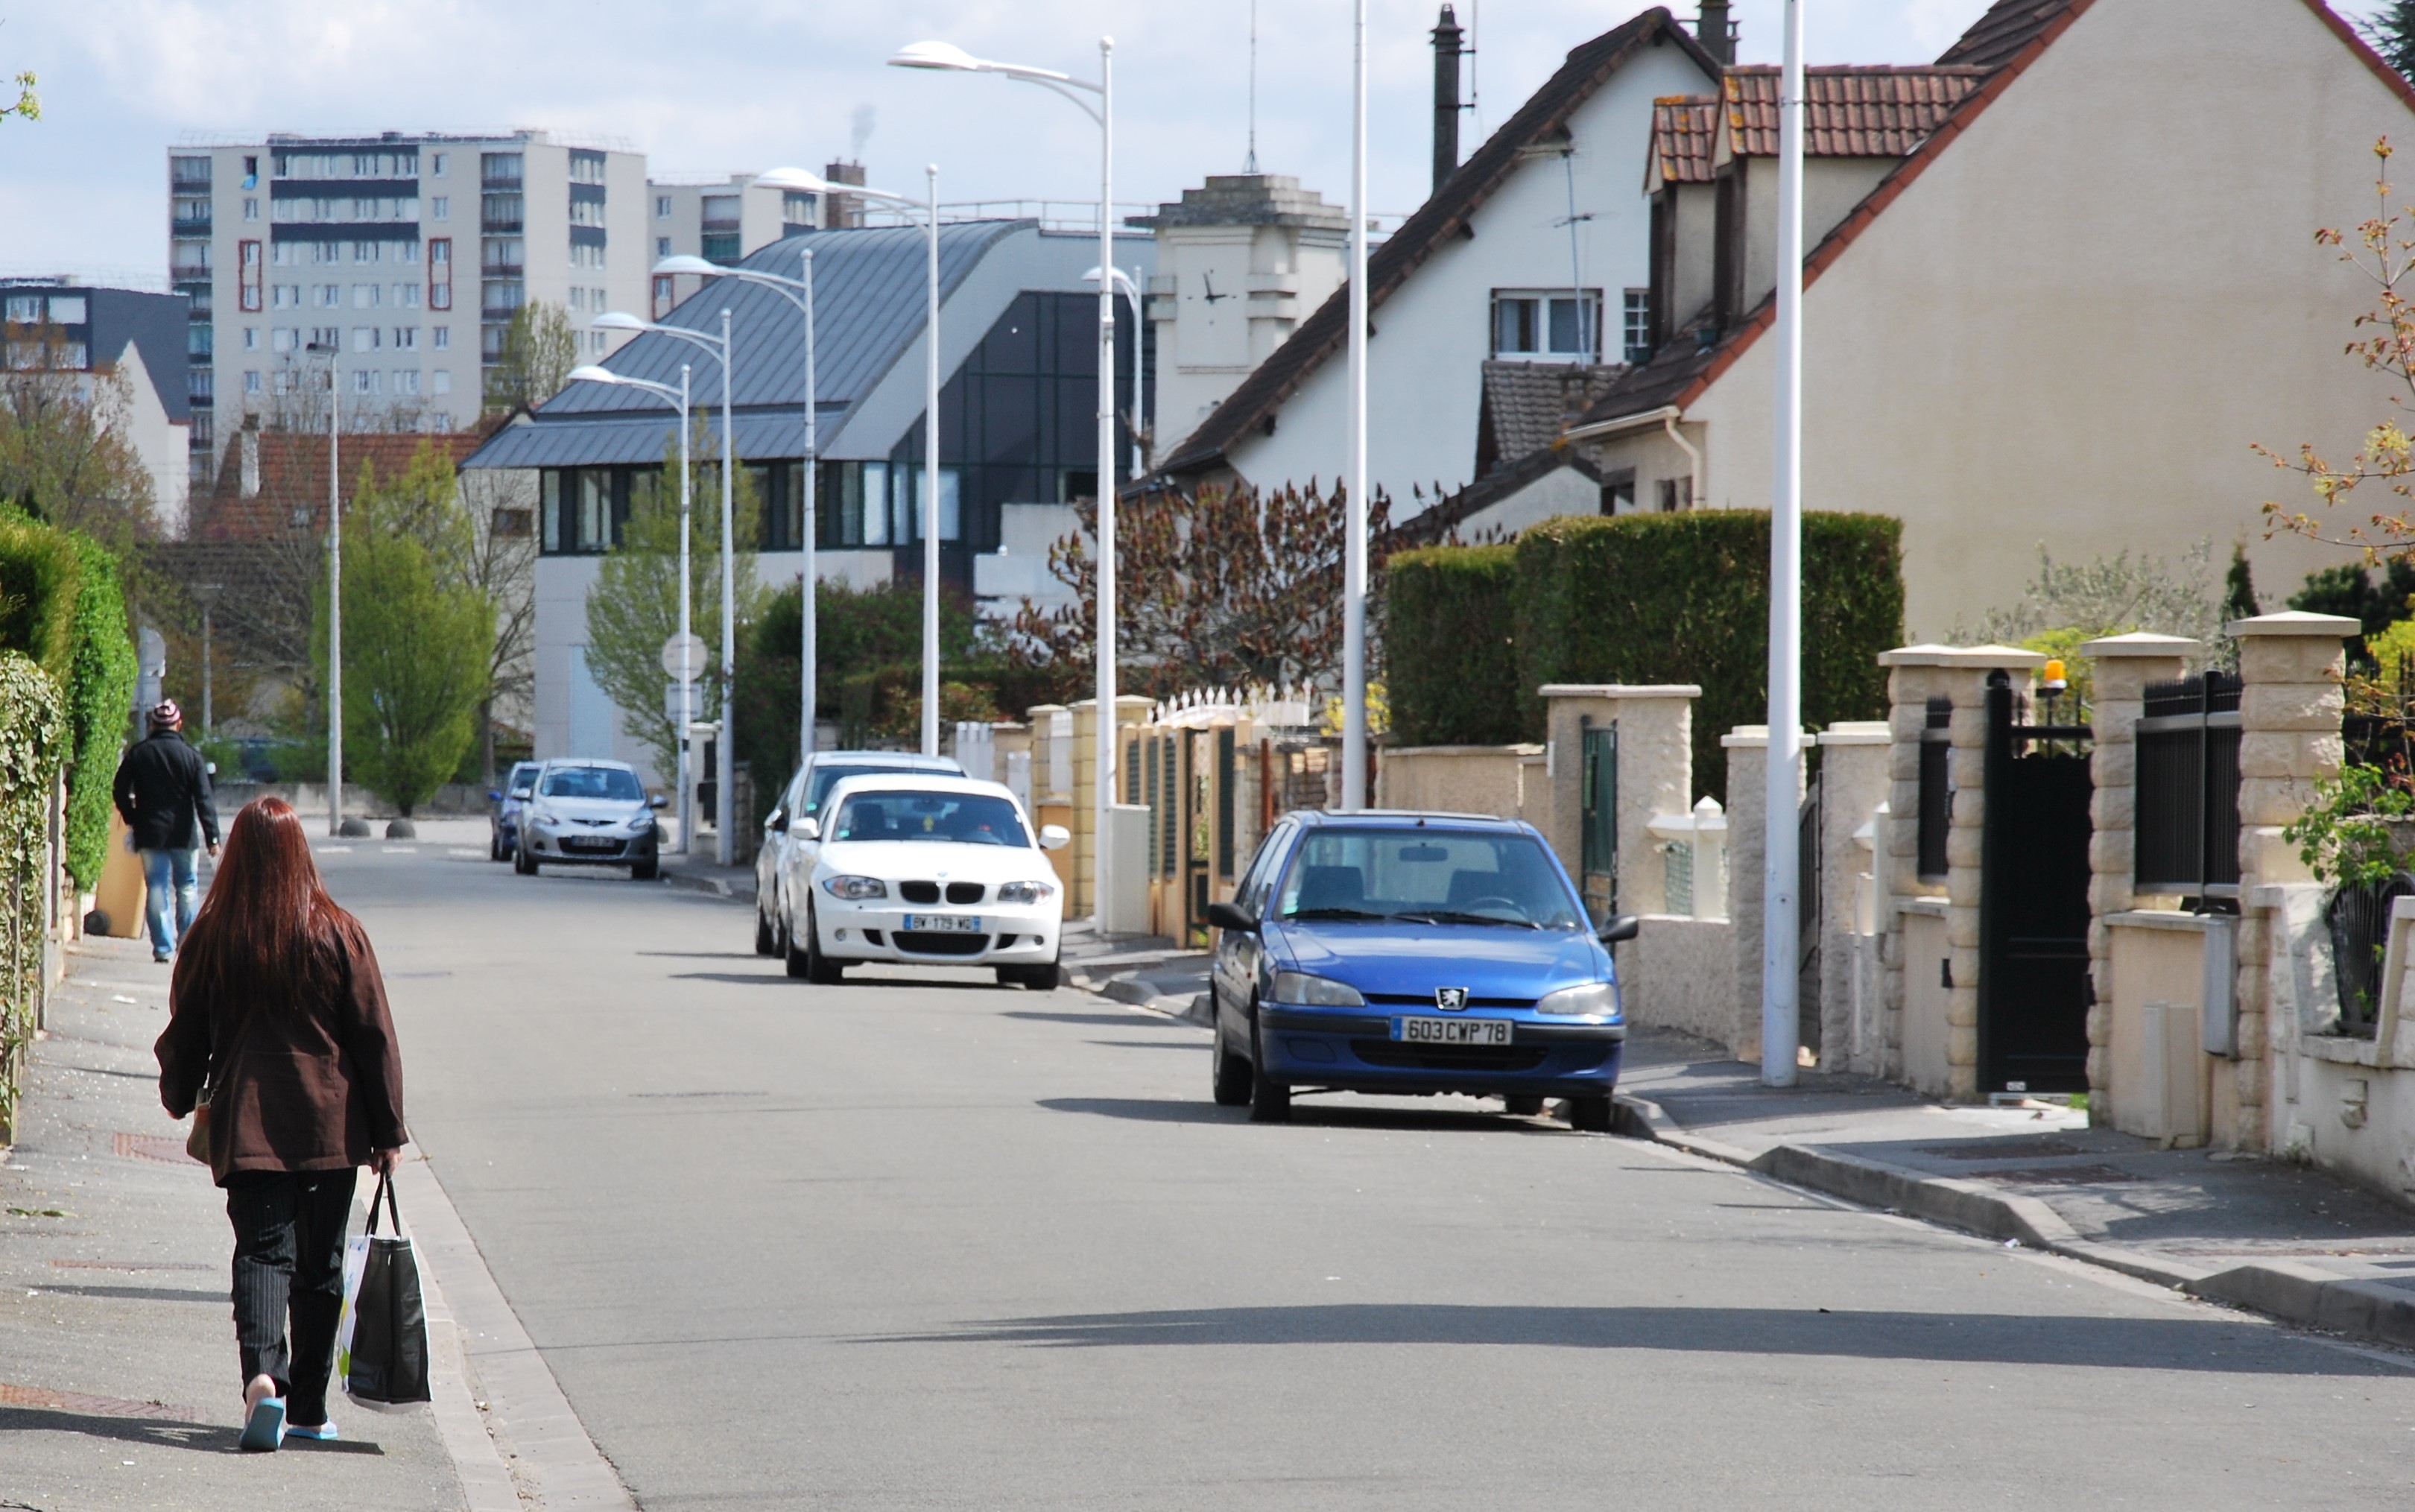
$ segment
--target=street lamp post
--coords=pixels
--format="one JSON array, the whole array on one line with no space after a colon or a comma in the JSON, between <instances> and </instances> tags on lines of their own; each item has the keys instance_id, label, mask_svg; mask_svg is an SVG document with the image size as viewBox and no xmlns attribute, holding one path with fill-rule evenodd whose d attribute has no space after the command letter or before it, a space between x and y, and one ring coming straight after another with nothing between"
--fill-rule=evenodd
<instances>
[{"instance_id":1,"label":"street lamp post","mask_svg":"<svg viewBox=\"0 0 2415 1512\"><path fill-rule=\"evenodd\" d=\"M924 210L926 237L925 422L925 462L923 485L924 590L922 637L922 711L920 749L927 756L938 755L939 704L939 381L938 326L939 307L938 167L927 166L927 201L918 202L897 193L853 185L834 187L818 175L794 167L773 169L754 180L756 186L821 195L846 194L910 210Z\"/></svg>"},{"instance_id":2,"label":"street lamp post","mask_svg":"<svg viewBox=\"0 0 2415 1512\"><path fill-rule=\"evenodd\" d=\"M1367 773L1366 660L1367 533L1369 508L1366 340L1369 313L1367 235L1367 76L1366 0L1357 0L1354 11L1354 106L1348 312L1348 366L1350 406L1344 578L1343 757L1342 808L1353 812L1365 808Z\"/></svg>"},{"instance_id":3,"label":"street lamp post","mask_svg":"<svg viewBox=\"0 0 2415 1512\"><path fill-rule=\"evenodd\" d=\"M1802 0L1785 0L1779 119L1779 175L1775 292L1776 364L1768 668L1765 858L1761 1084L1772 1086L1795 1085L1799 1050L1799 826L1792 820L1800 802L1801 414L1804 228L1802 202L1805 112Z\"/></svg>"},{"instance_id":4,"label":"street lamp post","mask_svg":"<svg viewBox=\"0 0 2415 1512\"><path fill-rule=\"evenodd\" d=\"M1134 440L1128 465L1128 476L1134 481L1141 479L1146 470L1139 434L1144 408L1144 367L1140 358L1142 344L1143 296L1135 279L1118 267L1111 271L1115 288L1130 303L1132 318L1134 359L1130 415ZM1096 267L1084 274L1085 281L1095 281L1100 276Z\"/></svg>"},{"instance_id":5,"label":"street lamp post","mask_svg":"<svg viewBox=\"0 0 2415 1512\"><path fill-rule=\"evenodd\" d=\"M813 248L801 248L801 278L792 279L749 268L724 266L692 255L677 255L660 260L652 270L657 276L688 275L703 277L728 277L771 288L802 313L804 340L804 436L801 606L802 610L800 764L812 754L818 696L818 397L816 369ZM758 187L795 189L790 180L767 174L756 180ZM827 193L830 187L816 178L817 187L800 192Z\"/></svg>"},{"instance_id":6,"label":"street lamp post","mask_svg":"<svg viewBox=\"0 0 2415 1512\"><path fill-rule=\"evenodd\" d=\"M1117 645L1116 492L1114 456L1115 292L1110 278L1099 283L1098 454L1096 474L1097 535L1099 557L1095 640L1097 681L1093 901L1095 920L1103 927L1110 878L1107 826L1116 785ZM1101 74L1096 84L1058 71L978 58L945 41L919 41L903 48L888 61L892 66L945 71L994 73L1043 87L1072 101L1101 127L1101 186L1099 217L1099 266L1113 268L1113 148L1112 37L1100 38ZM1098 97L1095 110L1077 91Z\"/></svg>"},{"instance_id":7,"label":"street lamp post","mask_svg":"<svg viewBox=\"0 0 2415 1512\"><path fill-rule=\"evenodd\" d=\"M733 863L734 787L734 599L732 372L734 367L730 335L730 310L720 309L721 335L652 322L622 311L609 311L590 322L593 329L656 333L690 342L716 355L723 372L721 472L722 709L717 741L715 862L725 867Z\"/></svg>"},{"instance_id":8,"label":"street lamp post","mask_svg":"<svg viewBox=\"0 0 2415 1512\"><path fill-rule=\"evenodd\" d=\"M677 850L682 856L692 853L690 836L694 820L691 799L688 726L694 721L693 678L697 669L691 651L691 578L690 549L692 498L690 366L682 363L679 388L631 377L593 365L572 370L567 381L632 387L665 396L676 405L680 419L681 494L680 510L678 643L682 651L678 677L680 711L675 744L680 832Z\"/></svg>"},{"instance_id":9,"label":"street lamp post","mask_svg":"<svg viewBox=\"0 0 2415 1512\"><path fill-rule=\"evenodd\" d=\"M342 773L343 770L340 521L339 515L339 412L338 362L339 343L313 343L308 344L308 351L324 352L328 356L330 387L330 457L328 504L329 598L327 696L328 700L327 784L330 802L329 835L339 836L342 831Z\"/></svg>"}]
</instances>

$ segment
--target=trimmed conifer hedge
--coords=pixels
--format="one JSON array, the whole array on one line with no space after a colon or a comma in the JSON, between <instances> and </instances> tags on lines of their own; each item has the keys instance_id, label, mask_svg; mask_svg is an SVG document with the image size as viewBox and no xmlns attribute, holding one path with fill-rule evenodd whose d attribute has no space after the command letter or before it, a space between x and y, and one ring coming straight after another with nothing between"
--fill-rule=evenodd
<instances>
[{"instance_id":1,"label":"trimmed conifer hedge","mask_svg":"<svg viewBox=\"0 0 2415 1512\"><path fill-rule=\"evenodd\" d=\"M1437 547L1395 558L1386 639L1394 722L1405 743L1441 743L1433 732L1451 731L1451 743L1501 743L1543 738L1544 707L1536 689L1551 682L1697 683L1704 690L1693 712L1696 788L1724 795L1723 733L1765 717L1770 516L1764 512L1702 510L1677 514L1563 517L1531 528L1510 547ZM1871 514L1810 513L1804 527L1803 709L1808 726L1885 716L1885 677L1876 656L1903 641L1899 520ZM1493 561L1432 561L1502 550L1514 554L1514 571L1505 582ZM1511 675L1504 678L1501 632L1508 636Z\"/></svg>"},{"instance_id":2,"label":"trimmed conifer hedge","mask_svg":"<svg viewBox=\"0 0 2415 1512\"><path fill-rule=\"evenodd\" d=\"M1388 690L1396 743L1411 746L1502 743L1523 721L1512 607L1518 560L1514 545L1465 547L1434 546L1396 553L1388 560ZM1406 630L1410 640L1390 639Z\"/></svg>"}]
</instances>

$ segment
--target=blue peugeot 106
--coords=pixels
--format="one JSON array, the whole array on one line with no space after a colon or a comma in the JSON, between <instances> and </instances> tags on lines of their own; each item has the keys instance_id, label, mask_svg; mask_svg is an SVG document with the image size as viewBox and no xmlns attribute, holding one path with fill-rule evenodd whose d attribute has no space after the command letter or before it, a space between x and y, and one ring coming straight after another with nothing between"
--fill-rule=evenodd
<instances>
[{"instance_id":1,"label":"blue peugeot 106","mask_svg":"<svg viewBox=\"0 0 2415 1512\"><path fill-rule=\"evenodd\" d=\"M1537 830L1518 821L1448 814L1295 812L1277 823L1227 902L1210 906L1208 920L1220 929L1209 986L1214 1010L1213 1097L1220 1105L1249 1105L1253 1122L1286 1120L1294 1087L1389 1095L1462 1094L1504 1098L1512 1114L1539 1114L1546 1099L1565 1099L1574 1129L1607 1132L1626 1028L1609 944L1636 937L1637 920L1622 916L1592 929L1577 890Z\"/></svg>"}]
</instances>

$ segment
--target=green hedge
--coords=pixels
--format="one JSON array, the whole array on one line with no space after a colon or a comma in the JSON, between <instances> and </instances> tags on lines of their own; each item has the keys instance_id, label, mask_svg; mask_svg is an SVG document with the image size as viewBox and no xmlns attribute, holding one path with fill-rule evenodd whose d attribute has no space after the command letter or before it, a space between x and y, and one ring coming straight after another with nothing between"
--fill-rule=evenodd
<instances>
[{"instance_id":1,"label":"green hedge","mask_svg":"<svg viewBox=\"0 0 2415 1512\"><path fill-rule=\"evenodd\" d=\"M1501 743L1522 724L1517 643L1513 631L1518 551L1511 544L1468 547L1427 547L1395 554L1388 560L1387 642L1390 649L1386 682L1396 741L1410 746Z\"/></svg>"},{"instance_id":2,"label":"green hedge","mask_svg":"<svg viewBox=\"0 0 2415 1512\"><path fill-rule=\"evenodd\" d=\"M43 981L45 903L51 883L46 870L50 792L65 749L65 727L56 683L22 653L0 651L0 1148L14 1143L16 1107Z\"/></svg>"},{"instance_id":3,"label":"green hedge","mask_svg":"<svg viewBox=\"0 0 2415 1512\"><path fill-rule=\"evenodd\" d=\"M107 854L114 775L128 734L139 680L138 657L128 631L126 597L116 557L90 538L78 533L69 536L80 559L80 578L73 606L73 657L66 682L65 700L73 765L67 807L67 867L81 890L96 887Z\"/></svg>"},{"instance_id":4,"label":"green hedge","mask_svg":"<svg viewBox=\"0 0 2415 1512\"><path fill-rule=\"evenodd\" d=\"M1669 515L1563 517L1536 526L1514 543L1514 579L1501 587L1490 562L1472 562L1450 576L1422 561L1404 576L1397 564L1412 558L1472 558L1498 547L1439 547L1396 559L1386 645L1393 720L1409 744L1449 731L1456 744L1542 739L1544 711L1537 688L1550 682L1698 683L1704 691L1693 712L1697 790L1724 795L1724 733L1766 717L1769 516L1762 512L1707 510ZM1812 513L1804 517L1803 709L1808 726L1885 716L1885 676L1875 658L1903 639L1899 520L1875 515ZM1505 680L1493 634L1474 634L1475 623L1507 627L1514 655L1514 676ZM1514 688L1515 711L1479 683Z\"/></svg>"}]
</instances>

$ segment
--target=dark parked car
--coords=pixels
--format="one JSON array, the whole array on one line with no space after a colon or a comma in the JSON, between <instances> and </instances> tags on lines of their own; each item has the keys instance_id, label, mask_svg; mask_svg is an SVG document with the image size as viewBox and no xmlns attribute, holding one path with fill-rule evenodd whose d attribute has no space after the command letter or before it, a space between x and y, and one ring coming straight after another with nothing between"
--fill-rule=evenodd
<instances>
[{"instance_id":1,"label":"dark parked car","mask_svg":"<svg viewBox=\"0 0 2415 1512\"><path fill-rule=\"evenodd\" d=\"M488 793L490 804L490 861L510 861L514 859L518 845L521 816L532 790L533 780L539 765L536 761L522 761L514 765L502 786Z\"/></svg>"}]
</instances>

